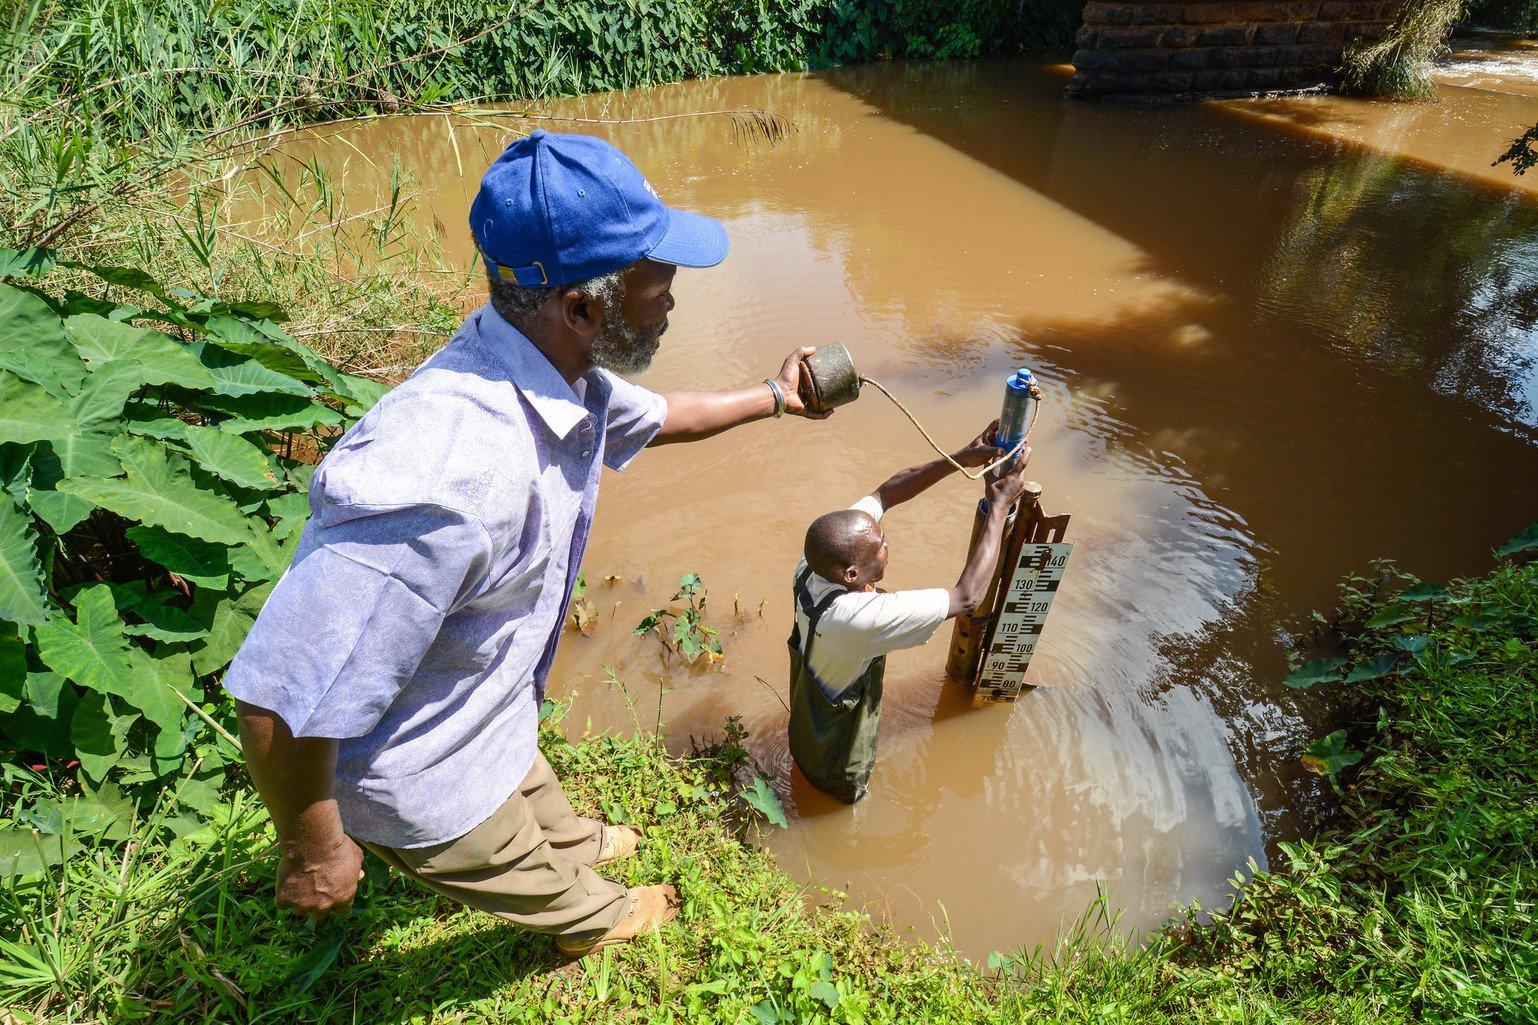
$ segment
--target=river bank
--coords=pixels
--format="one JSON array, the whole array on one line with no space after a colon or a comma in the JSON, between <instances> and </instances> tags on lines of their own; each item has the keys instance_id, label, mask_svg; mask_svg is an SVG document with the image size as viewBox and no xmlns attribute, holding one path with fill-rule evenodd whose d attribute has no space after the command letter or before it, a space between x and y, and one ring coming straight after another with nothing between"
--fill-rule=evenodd
<instances>
[{"instance_id":1,"label":"river bank","mask_svg":"<svg viewBox=\"0 0 1538 1025\"><path fill-rule=\"evenodd\" d=\"M1345 737L1318 746L1316 767L1337 777L1348 824L1336 832L1283 845L1286 863L1248 879L1236 904L1206 927L1179 925L1140 950L1107 934L1104 908L1094 908L1056 947L968 962L947 949L900 938L826 892L804 891L743 835L742 810L724 789L730 758L670 758L654 737L583 736L554 714L544 723L544 745L581 808L642 824L649 839L624 876L631 881L677 880L685 898L683 915L658 936L563 969L546 941L444 902L372 867L357 912L338 926L312 931L276 917L270 895L271 834L259 805L240 788L196 831L170 841L153 823L136 826L127 843L95 843L50 877L1 889L8 966L0 974L0 1002L16 1022L205 1021L577 1022L594 1020L803 1022L1164 1021L1531 1022L1538 997L1534 896L1538 891L1538 696L1530 685L1538 666L1538 562L1435 588L1395 578L1380 594L1375 581L1348 582L1341 625L1346 660L1325 668L1356 712Z\"/></svg>"}]
</instances>

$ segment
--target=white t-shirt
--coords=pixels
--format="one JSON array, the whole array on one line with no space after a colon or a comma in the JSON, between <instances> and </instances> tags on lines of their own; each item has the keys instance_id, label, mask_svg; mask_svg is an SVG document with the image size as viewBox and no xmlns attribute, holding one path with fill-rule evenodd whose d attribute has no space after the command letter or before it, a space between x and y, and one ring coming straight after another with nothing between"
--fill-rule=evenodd
<instances>
[{"instance_id":1,"label":"white t-shirt","mask_svg":"<svg viewBox=\"0 0 1538 1025\"><path fill-rule=\"evenodd\" d=\"M932 588L891 593L850 591L834 599L821 617L809 667L828 695L835 698L864 671L867 665L879 655L925 644L948 617L950 600L948 588ZM842 588L814 572L808 577L808 589L814 608L828 593ZM880 520L884 511L877 495L869 495L851 506ZM796 601L795 614L804 650L807 638L808 617ZM797 566L792 584L807 567L804 557Z\"/></svg>"}]
</instances>

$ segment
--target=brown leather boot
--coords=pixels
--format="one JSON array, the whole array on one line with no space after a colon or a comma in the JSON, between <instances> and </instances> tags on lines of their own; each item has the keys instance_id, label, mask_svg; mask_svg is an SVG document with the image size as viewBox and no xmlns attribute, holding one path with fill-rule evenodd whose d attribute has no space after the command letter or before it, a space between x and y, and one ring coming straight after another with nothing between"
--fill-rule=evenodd
<instances>
[{"instance_id":1,"label":"brown leather boot","mask_svg":"<svg viewBox=\"0 0 1538 1025\"><path fill-rule=\"evenodd\" d=\"M639 830L629 825L606 825L602 827L602 839L600 853L593 867L599 868L631 856L637 849L642 836Z\"/></svg>"},{"instance_id":2,"label":"brown leather boot","mask_svg":"<svg viewBox=\"0 0 1538 1025\"><path fill-rule=\"evenodd\" d=\"M631 904L626 914L608 932L590 940L576 940L557 936L555 944L560 953L573 959L580 958L596 950L629 942L644 933L652 931L678 916L681 903L677 890L673 885L655 885L631 888Z\"/></svg>"}]
</instances>

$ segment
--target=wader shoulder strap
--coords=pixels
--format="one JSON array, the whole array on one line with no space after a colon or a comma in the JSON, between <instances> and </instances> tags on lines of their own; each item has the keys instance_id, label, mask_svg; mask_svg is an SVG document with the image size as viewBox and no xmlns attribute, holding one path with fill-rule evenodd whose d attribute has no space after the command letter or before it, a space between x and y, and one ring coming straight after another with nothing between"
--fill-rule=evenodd
<instances>
[{"instance_id":1,"label":"wader shoulder strap","mask_svg":"<svg viewBox=\"0 0 1538 1025\"><path fill-rule=\"evenodd\" d=\"M816 636L818 625L823 614L835 599L846 592L842 590L834 590L824 596L808 614L808 629L802 652L802 663L808 673L811 673L810 659Z\"/></svg>"}]
</instances>

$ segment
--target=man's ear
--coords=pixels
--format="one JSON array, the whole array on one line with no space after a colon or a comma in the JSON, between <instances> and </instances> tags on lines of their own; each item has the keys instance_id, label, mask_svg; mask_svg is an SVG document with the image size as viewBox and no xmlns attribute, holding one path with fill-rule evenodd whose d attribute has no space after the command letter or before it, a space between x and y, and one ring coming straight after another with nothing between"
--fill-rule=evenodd
<instances>
[{"instance_id":1,"label":"man's ear","mask_svg":"<svg viewBox=\"0 0 1538 1025\"><path fill-rule=\"evenodd\" d=\"M562 292L559 298L559 307L565 326L578 335L585 337L595 337L603 328L603 311L601 305L576 288L568 288Z\"/></svg>"},{"instance_id":2,"label":"man's ear","mask_svg":"<svg viewBox=\"0 0 1538 1025\"><path fill-rule=\"evenodd\" d=\"M850 565L845 567L842 573L842 577L846 583L853 583L858 579L859 573L859 567L855 565Z\"/></svg>"}]
</instances>

